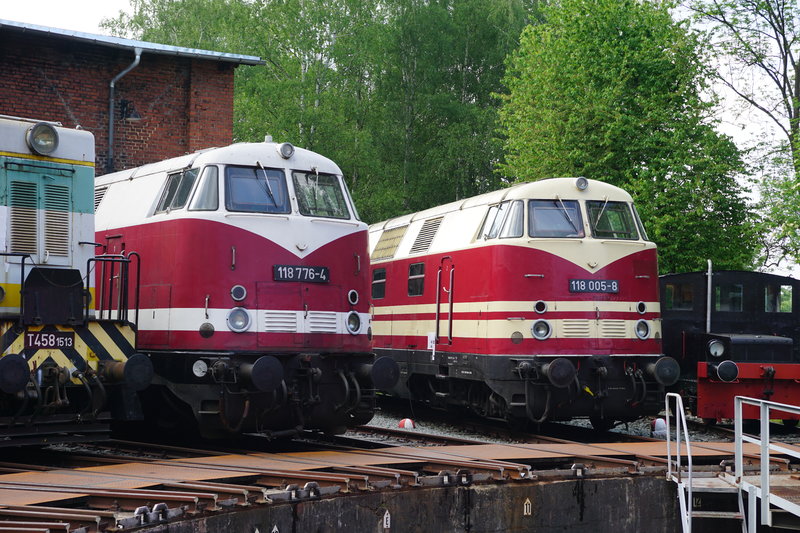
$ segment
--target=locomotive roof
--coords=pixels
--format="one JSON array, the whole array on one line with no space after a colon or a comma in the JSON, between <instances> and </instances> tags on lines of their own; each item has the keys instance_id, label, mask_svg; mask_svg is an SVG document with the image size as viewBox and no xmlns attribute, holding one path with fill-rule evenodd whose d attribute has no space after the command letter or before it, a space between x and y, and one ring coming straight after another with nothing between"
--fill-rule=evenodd
<instances>
[{"instance_id":1,"label":"locomotive roof","mask_svg":"<svg viewBox=\"0 0 800 533\"><path fill-rule=\"evenodd\" d=\"M97 184L107 184L164 172L169 172L192 167L197 167L209 164L218 164L255 165L257 161L267 168L273 167L282 168L287 166L299 169L307 169L315 167L321 173L341 174L339 167L331 160L314 152L301 148L295 147L294 155L288 159L283 159L279 154L278 149L283 143L263 142L261 143L237 143L225 147L204 149L193 153L102 176L97 179Z\"/></svg>"},{"instance_id":2,"label":"locomotive roof","mask_svg":"<svg viewBox=\"0 0 800 533\"><path fill-rule=\"evenodd\" d=\"M0 135L3 139L4 151L19 154L37 159L62 159L81 162L88 166L93 166L95 162L95 153L94 136L90 131L62 127L61 123L0 115ZM26 133L33 125L41 122L45 122L55 127L57 132L59 141L57 149L46 157L33 154L26 142Z\"/></svg>"},{"instance_id":3,"label":"locomotive roof","mask_svg":"<svg viewBox=\"0 0 800 533\"><path fill-rule=\"evenodd\" d=\"M800 281L793 277L776 274L760 272L735 270L713 270L714 275L722 276L728 279L736 279L744 281L754 281L758 279L770 280L784 284L798 284ZM660 278L663 282L672 281L677 281L700 278L705 279L708 271L693 271L695 272L675 273L661 275Z\"/></svg>"},{"instance_id":4,"label":"locomotive roof","mask_svg":"<svg viewBox=\"0 0 800 533\"><path fill-rule=\"evenodd\" d=\"M405 225L416 220L420 220L439 216L468 208L494 204L507 200L518 199L551 199L559 198L563 200L587 198L606 198L612 201L619 201L632 202L632 197L626 191L610 184L595 180L587 180L588 185L584 191L580 190L575 186L578 178L570 177L552 178L517 184L506 188L461 200L376 223L370 226L370 231L377 231Z\"/></svg>"}]
</instances>

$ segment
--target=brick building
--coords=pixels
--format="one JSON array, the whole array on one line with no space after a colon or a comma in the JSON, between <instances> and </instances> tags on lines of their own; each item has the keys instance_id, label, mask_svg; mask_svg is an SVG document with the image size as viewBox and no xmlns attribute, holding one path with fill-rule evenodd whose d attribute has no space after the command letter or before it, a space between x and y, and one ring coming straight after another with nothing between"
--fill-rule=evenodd
<instances>
[{"instance_id":1,"label":"brick building","mask_svg":"<svg viewBox=\"0 0 800 533\"><path fill-rule=\"evenodd\" d=\"M264 63L257 57L170 46L0 20L0 114L61 122L66 127L82 127L95 135L97 174L137 166L213 146L220 146L232 143L234 69L239 65L255 65Z\"/></svg>"}]
</instances>

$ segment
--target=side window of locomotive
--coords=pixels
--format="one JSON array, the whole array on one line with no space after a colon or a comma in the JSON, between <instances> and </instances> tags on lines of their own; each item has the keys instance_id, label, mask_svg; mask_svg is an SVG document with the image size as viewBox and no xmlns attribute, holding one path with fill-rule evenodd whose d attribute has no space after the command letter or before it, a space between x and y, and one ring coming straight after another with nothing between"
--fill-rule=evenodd
<instances>
[{"instance_id":1,"label":"side window of locomotive","mask_svg":"<svg viewBox=\"0 0 800 533\"><path fill-rule=\"evenodd\" d=\"M282 170L247 167L229 166L225 168L225 194L226 208L230 211L276 214L286 214L290 212L290 205L288 197L285 176Z\"/></svg>"},{"instance_id":2,"label":"side window of locomotive","mask_svg":"<svg viewBox=\"0 0 800 533\"><path fill-rule=\"evenodd\" d=\"M512 202L499 235L500 238L518 238L523 236L524 226L524 206L522 201L517 200Z\"/></svg>"},{"instance_id":3,"label":"side window of locomotive","mask_svg":"<svg viewBox=\"0 0 800 533\"><path fill-rule=\"evenodd\" d=\"M373 269L372 280L372 286L371 295L373 299L382 299L385 297L386 285L386 268L379 268L374 270Z\"/></svg>"},{"instance_id":4,"label":"side window of locomotive","mask_svg":"<svg viewBox=\"0 0 800 533\"><path fill-rule=\"evenodd\" d=\"M345 198L337 176L326 174L322 174L293 171L292 176L299 210L302 215L344 219L350 218Z\"/></svg>"},{"instance_id":5,"label":"side window of locomotive","mask_svg":"<svg viewBox=\"0 0 800 533\"><path fill-rule=\"evenodd\" d=\"M622 202L600 201L587 201L586 206L593 237L603 239L615 239L634 240L638 239L638 233L629 204Z\"/></svg>"},{"instance_id":6,"label":"side window of locomotive","mask_svg":"<svg viewBox=\"0 0 800 533\"><path fill-rule=\"evenodd\" d=\"M503 224L507 212L510 205L510 201L507 201L495 206L491 206L484 223L484 226L481 232L481 237L484 239L492 239L497 237Z\"/></svg>"},{"instance_id":7,"label":"side window of locomotive","mask_svg":"<svg viewBox=\"0 0 800 533\"><path fill-rule=\"evenodd\" d=\"M424 286L424 263L416 263L409 266L408 289L408 296L419 296L423 294Z\"/></svg>"},{"instance_id":8,"label":"side window of locomotive","mask_svg":"<svg viewBox=\"0 0 800 533\"><path fill-rule=\"evenodd\" d=\"M187 201L192 189L198 173L198 169L190 169L179 173L172 174L168 176L166 186L155 212L160 213L184 207Z\"/></svg>"},{"instance_id":9,"label":"side window of locomotive","mask_svg":"<svg viewBox=\"0 0 800 533\"><path fill-rule=\"evenodd\" d=\"M189 210L205 210L210 211L217 210L219 206L218 183L218 168L215 166L208 166L203 169L198 187L190 204Z\"/></svg>"},{"instance_id":10,"label":"side window of locomotive","mask_svg":"<svg viewBox=\"0 0 800 533\"><path fill-rule=\"evenodd\" d=\"M792 285L766 285L764 295L764 311L772 313L792 313Z\"/></svg>"},{"instance_id":11,"label":"side window of locomotive","mask_svg":"<svg viewBox=\"0 0 800 533\"><path fill-rule=\"evenodd\" d=\"M578 202L574 200L529 200L529 233L531 237L557 237L580 238L584 237L583 224Z\"/></svg>"},{"instance_id":12,"label":"side window of locomotive","mask_svg":"<svg viewBox=\"0 0 800 533\"><path fill-rule=\"evenodd\" d=\"M692 286L691 284L671 283L665 284L665 293L664 298L665 310L684 311L689 311L693 310L693 299L694 295Z\"/></svg>"},{"instance_id":13,"label":"side window of locomotive","mask_svg":"<svg viewBox=\"0 0 800 533\"><path fill-rule=\"evenodd\" d=\"M743 308L743 284L724 283L714 286L715 294L715 311L726 312L742 312Z\"/></svg>"},{"instance_id":14,"label":"side window of locomotive","mask_svg":"<svg viewBox=\"0 0 800 533\"><path fill-rule=\"evenodd\" d=\"M635 206L631 206L637 226L638 227L643 240L649 240L643 223L641 219Z\"/></svg>"}]
</instances>

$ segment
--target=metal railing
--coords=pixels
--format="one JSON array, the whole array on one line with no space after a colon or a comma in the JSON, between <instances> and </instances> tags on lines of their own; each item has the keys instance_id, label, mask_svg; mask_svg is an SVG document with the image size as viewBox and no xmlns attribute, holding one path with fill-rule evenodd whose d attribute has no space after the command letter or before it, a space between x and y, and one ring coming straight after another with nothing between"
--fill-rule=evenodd
<instances>
[{"instance_id":1,"label":"metal railing","mask_svg":"<svg viewBox=\"0 0 800 533\"><path fill-rule=\"evenodd\" d=\"M800 452L771 442L769 425L770 415L773 411L800 415L800 407L791 405L753 398L737 396L735 400L735 481L740 490L748 491L749 499L749 524L748 531L755 531L755 501L757 497L761 497L761 524L772 527L772 515L771 506L773 505L800 517L800 505L774 495L770 493L770 451L772 451L800 459ZM760 462L759 485L746 481L744 477L743 458L743 446L744 442L760 445ZM753 436L744 434L742 429L743 421L743 405L755 406L759 409L760 437Z\"/></svg>"},{"instance_id":2,"label":"metal railing","mask_svg":"<svg viewBox=\"0 0 800 533\"><path fill-rule=\"evenodd\" d=\"M667 434L666 438L668 466L667 471L667 480L674 480L678 486L681 520L684 533L691 533L692 491L692 460L691 449L684 408L681 396L676 393L667 393L665 398L666 424ZM675 460L673 462L672 449L672 438L671 421L673 410L670 409L670 399L674 400L676 452ZM682 436L686 447L687 471L688 483L684 483L683 478L681 455ZM675 468L673 472L673 463Z\"/></svg>"}]
</instances>

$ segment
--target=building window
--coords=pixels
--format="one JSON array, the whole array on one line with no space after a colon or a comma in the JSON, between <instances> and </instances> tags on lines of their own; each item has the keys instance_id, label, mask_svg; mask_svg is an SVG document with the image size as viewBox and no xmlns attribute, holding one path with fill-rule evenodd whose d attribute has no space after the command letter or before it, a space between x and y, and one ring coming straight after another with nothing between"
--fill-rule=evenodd
<instances>
[{"instance_id":1,"label":"building window","mask_svg":"<svg viewBox=\"0 0 800 533\"><path fill-rule=\"evenodd\" d=\"M414 263L409 266L408 289L408 296L419 296L423 294L424 286L424 263Z\"/></svg>"},{"instance_id":2,"label":"building window","mask_svg":"<svg viewBox=\"0 0 800 533\"><path fill-rule=\"evenodd\" d=\"M379 268L374 270L373 269L372 282L372 288L371 295L373 299L382 299L385 297L386 287L386 268Z\"/></svg>"}]
</instances>

